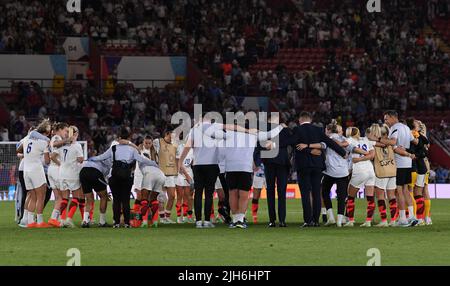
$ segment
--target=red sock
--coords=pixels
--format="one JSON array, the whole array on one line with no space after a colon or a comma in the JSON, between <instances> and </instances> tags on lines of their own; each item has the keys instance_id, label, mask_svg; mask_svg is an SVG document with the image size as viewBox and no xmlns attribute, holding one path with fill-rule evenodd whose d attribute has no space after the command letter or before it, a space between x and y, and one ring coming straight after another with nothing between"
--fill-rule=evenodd
<instances>
[{"instance_id":1,"label":"red sock","mask_svg":"<svg viewBox=\"0 0 450 286\"><path fill-rule=\"evenodd\" d=\"M389 201L390 207L390 212L391 220L394 221L397 219L398 215L397 203L396 199L392 199Z\"/></svg>"},{"instance_id":2,"label":"red sock","mask_svg":"<svg viewBox=\"0 0 450 286\"><path fill-rule=\"evenodd\" d=\"M79 208L81 215L82 220L84 220L85 203L85 199L80 199L79 202Z\"/></svg>"},{"instance_id":3,"label":"red sock","mask_svg":"<svg viewBox=\"0 0 450 286\"><path fill-rule=\"evenodd\" d=\"M367 212L366 221L372 221L375 209L375 205L374 196L366 196L367 202Z\"/></svg>"},{"instance_id":4,"label":"red sock","mask_svg":"<svg viewBox=\"0 0 450 286\"><path fill-rule=\"evenodd\" d=\"M349 219L350 221L354 221L354 215L355 205L354 198L350 196L348 196L346 206L346 215Z\"/></svg>"},{"instance_id":5,"label":"red sock","mask_svg":"<svg viewBox=\"0 0 450 286\"><path fill-rule=\"evenodd\" d=\"M149 204L148 200L143 200L141 201L139 206L134 209L143 216L145 216L149 209Z\"/></svg>"},{"instance_id":6,"label":"red sock","mask_svg":"<svg viewBox=\"0 0 450 286\"><path fill-rule=\"evenodd\" d=\"M133 207L133 211L136 213L139 213L142 205L142 201L138 200L135 200Z\"/></svg>"},{"instance_id":7,"label":"red sock","mask_svg":"<svg viewBox=\"0 0 450 286\"><path fill-rule=\"evenodd\" d=\"M257 214L259 206L259 200L253 199L252 200L252 216L255 217L257 216Z\"/></svg>"},{"instance_id":8,"label":"red sock","mask_svg":"<svg viewBox=\"0 0 450 286\"><path fill-rule=\"evenodd\" d=\"M176 206L177 217L181 217L182 211L181 204L177 203Z\"/></svg>"},{"instance_id":9,"label":"red sock","mask_svg":"<svg viewBox=\"0 0 450 286\"><path fill-rule=\"evenodd\" d=\"M213 202L211 209L210 218L215 218L214 208L214 204Z\"/></svg>"},{"instance_id":10,"label":"red sock","mask_svg":"<svg viewBox=\"0 0 450 286\"><path fill-rule=\"evenodd\" d=\"M159 202L157 200L153 200L151 203L151 211L152 217L151 219L152 223L158 221L159 211Z\"/></svg>"},{"instance_id":11,"label":"red sock","mask_svg":"<svg viewBox=\"0 0 450 286\"><path fill-rule=\"evenodd\" d=\"M69 206L68 218L73 219L73 217L78 207L79 203L78 198L72 198L72 200Z\"/></svg>"},{"instance_id":12,"label":"red sock","mask_svg":"<svg viewBox=\"0 0 450 286\"><path fill-rule=\"evenodd\" d=\"M143 216L143 220L146 221L148 221L149 214L150 212L150 208L147 208L147 210Z\"/></svg>"},{"instance_id":13,"label":"red sock","mask_svg":"<svg viewBox=\"0 0 450 286\"><path fill-rule=\"evenodd\" d=\"M378 200L378 207L382 223L383 221L384 223L387 219L386 203L385 200Z\"/></svg>"},{"instance_id":14,"label":"red sock","mask_svg":"<svg viewBox=\"0 0 450 286\"><path fill-rule=\"evenodd\" d=\"M60 207L60 214L61 214L60 216L62 220L65 220L66 218L66 211L68 203L68 200L66 199L62 199L62 201Z\"/></svg>"},{"instance_id":15,"label":"red sock","mask_svg":"<svg viewBox=\"0 0 450 286\"><path fill-rule=\"evenodd\" d=\"M186 217L188 216L188 205L185 203L183 203L182 206L183 216Z\"/></svg>"},{"instance_id":16,"label":"red sock","mask_svg":"<svg viewBox=\"0 0 450 286\"><path fill-rule=\"evenodd\" d=\"M416 202L417 208L416 214L418 219L424 219L425 202L423 196L416 196L414 197Z\"/></svg>"},{"instance_id":17,"label":"red sock","mask_svg":"<svg viewBox=\"0 0 450 286\"><path fill-rule=\"evenodd\" d=\"M92 200L90 213L89 217L90 215L90 220L92 221L93 219L95 204L94 200L93 202Z\"/></svg>"}]
</instances>

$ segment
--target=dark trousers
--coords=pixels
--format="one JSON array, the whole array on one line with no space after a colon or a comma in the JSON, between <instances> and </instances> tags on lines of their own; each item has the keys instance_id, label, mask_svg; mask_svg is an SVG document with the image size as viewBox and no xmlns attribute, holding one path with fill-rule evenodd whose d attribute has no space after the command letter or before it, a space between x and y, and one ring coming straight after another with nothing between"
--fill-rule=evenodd
<instances>
[{"instance_id":1,"label":"dark trousers","mask_svg":"<svg viewBox=\"0 0 450 286\"><path fill-rule=\"evenodd\" d=\"M338 214L343 215L345 213L347 193L349 181L349 176L345 177L339 178L332 177L325 174L322 180L322 195L325 206L327 210L332 208L332 204L330 196L332 186L335 184L337 185L336 193L337 193L338 210Z\"/></svg>"},{"instance_id":2,"label":"dark trousers","mask_svg":"<svg viewBox=\"0 0 450 286\"><path fill-rule=\"evenodd\" d=\"M109 185L112 193L113 199L113 219L115 224L119 224L120 222L121 213L123 212L124 219L124 223L130 225L130 198L131 190L133 183L133 179L131 178L127 179L119 178L112 176L109 180Z\"/></svg>"},{"instance_id":3,"label":"dark trousers","mask_svg":"<svg viewBox=\"0 0 450 286\"><path fill-rule=\"evenodd\" d=\"M297 169L298 177L298 183L301 193L302 202L303 210L303 217L305 223L319 223L319 220L321 208L321 180L323 175L321 168L303 168L298 170Z\"/></svg>"},{"instance_id":4,"label":"dark trousers","mask_svg":"<svg viewBox=\"0 0 450 286\"><path fill-rule=\"evenodd\" d=\"M52 189L50 187L49 178L48 180L48 176L46 173L47 187L46 194L44 202L44 208L45 208L51 197L52 193Z\"/></svg>"},{"instance_id":5,"label":"dark trousers","mask_svg":"<svg viewBox=\"0 0 450 286\"><path fill-rule=\"evenodd\" d=\"M224 191L224 205L227 209L228 213L230 211L229 196L229 189L226 181L225 174L226 173L220 173L219 175L219 179L221 183L223 191Z\"/></svg>"},{"instance_id":6,"label":"dark trousers","mask_svg":"<svg viewBox=\"0 0 450 286\"><path fill-rule=\"evenodd\" d=\"M275 197L275 187L278 195L278 216L280 222L285 222L286 216L286 191L287 183L289 172L289 167L284 165L272 164L269 163L264 165L264 169L266 181L267 189L267 196L268 210L270 222L276 222Z\"/></svg>"},{"instance_id":7,"label":"dark trousers","mask_svg":"<svg viewBox=\"0 0 450 286\"><path fill-rule=\"evenodd\" d=\"M202 221L202 208L203 190L205 194L205 202L204 209L205 221L210 221L210 217L213 200L213 196L215 188L215 183L219 174L219 169L218 165L193 165L194 183L194 187L195 191L194 196L194 206L196 221Z\"/></svg>"},{"instance_id":8,"label":"dark trousers","mask_svg":"<svg viewBox=\"0 0 450 286\"><path fill-rule=\"evenodd\" d=\"M23 217L24 212L25 208L25 203L27 195L27 192L24 179L24 175L23 171L19 171L19 180L21 187L22 191L22 195L20 204L20 214L19 219L20 221Z\"/></svg>"}]
</instances>

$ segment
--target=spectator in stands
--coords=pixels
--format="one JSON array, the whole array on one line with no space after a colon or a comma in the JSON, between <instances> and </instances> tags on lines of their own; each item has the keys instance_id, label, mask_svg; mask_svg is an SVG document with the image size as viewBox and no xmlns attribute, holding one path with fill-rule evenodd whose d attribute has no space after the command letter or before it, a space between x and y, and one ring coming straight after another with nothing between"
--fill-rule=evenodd
<instances>
[{"instance_id":1,"label":"spectator in stands","mask_svg":"<svg viewBox=\"0 0 450 286\"><path fill-rule=\"evenodd\" d=\"M436 183L438 183L442 184L447 183L449 179L449 175L450 171L449 170L444 168L441 166L439 166L436 170Z\"/></svg>"},{"instance_id":2,"label":"spectator in stands","mask_svg":"<svg viewBox=\"0 0 450 286\"><path fill-rule=\"evenodd\" d=\"M9 133L8 129L4 126L0 126L0 141L9 141Z\"/></svg>"}]
</instances>

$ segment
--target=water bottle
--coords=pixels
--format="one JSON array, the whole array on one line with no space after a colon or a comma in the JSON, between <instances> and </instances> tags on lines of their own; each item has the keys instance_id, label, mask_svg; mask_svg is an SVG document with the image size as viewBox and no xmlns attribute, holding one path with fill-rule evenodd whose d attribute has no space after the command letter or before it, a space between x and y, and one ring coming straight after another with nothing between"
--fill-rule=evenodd
<instances>
[{"instance_id":1,"label":"water bottle","mask_svg":"<svg viewBox=\"0 0 450 286\"><path fill-rule=\"evenodd\" d=\"M14 201L15 190L15 186L9 186L8 196L8 200L10 201Z\"/></svg>"}]
</instances>

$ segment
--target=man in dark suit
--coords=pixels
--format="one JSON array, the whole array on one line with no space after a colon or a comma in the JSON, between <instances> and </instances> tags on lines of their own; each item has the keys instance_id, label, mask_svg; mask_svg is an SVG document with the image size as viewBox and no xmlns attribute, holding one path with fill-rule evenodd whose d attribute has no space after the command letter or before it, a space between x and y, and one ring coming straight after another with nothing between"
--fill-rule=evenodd
<instances>
[{"instance_id":1,"label":"man in dark suit","mask_svg":"<svg viewBox=\"0 0 450 286\"><path fill-rule=\"evenodd\" d=\"M295 153L295 162L298 179L298 184L301 192L304 223L302 227L308 227L319 226L319 221L321 206L321 186L322 172L325 168L325 152L318 152L318 150L314 150L318 144L325 143L326 148L330 148L343 157L346 155L346 151L326 135L322 129L311 124L312 116L309 112L301 112L299 120L300 125L294 128L294 135L288 140L297 147Z\"/></svg>"},{"instance_id":2,"label":"man in dark suit","mask_svg":"<svg viewBox=\"0 0 450 286\"><path fill-rule=\"evenodd\" d=\"M279 227L287 227L285 222L286 216L286 190L290 167L290 162L287 149L290 137L292 136L292 131L288 128L284 128L277 137L276 137L271 141L278 142L279 146L275 146L276 156L268 158L261 158L264 165L264 170L266 181L266 188L268 208L270 222L268 227L276 227L275 193L275 187L278 195L278 209ZM267 131L271 130L271 125L272 123L277 125L279 121L278 115L272 114L268 121L267 127ZM259 148L255 151L261 151Z\"/></svg>"}]
</instances>

